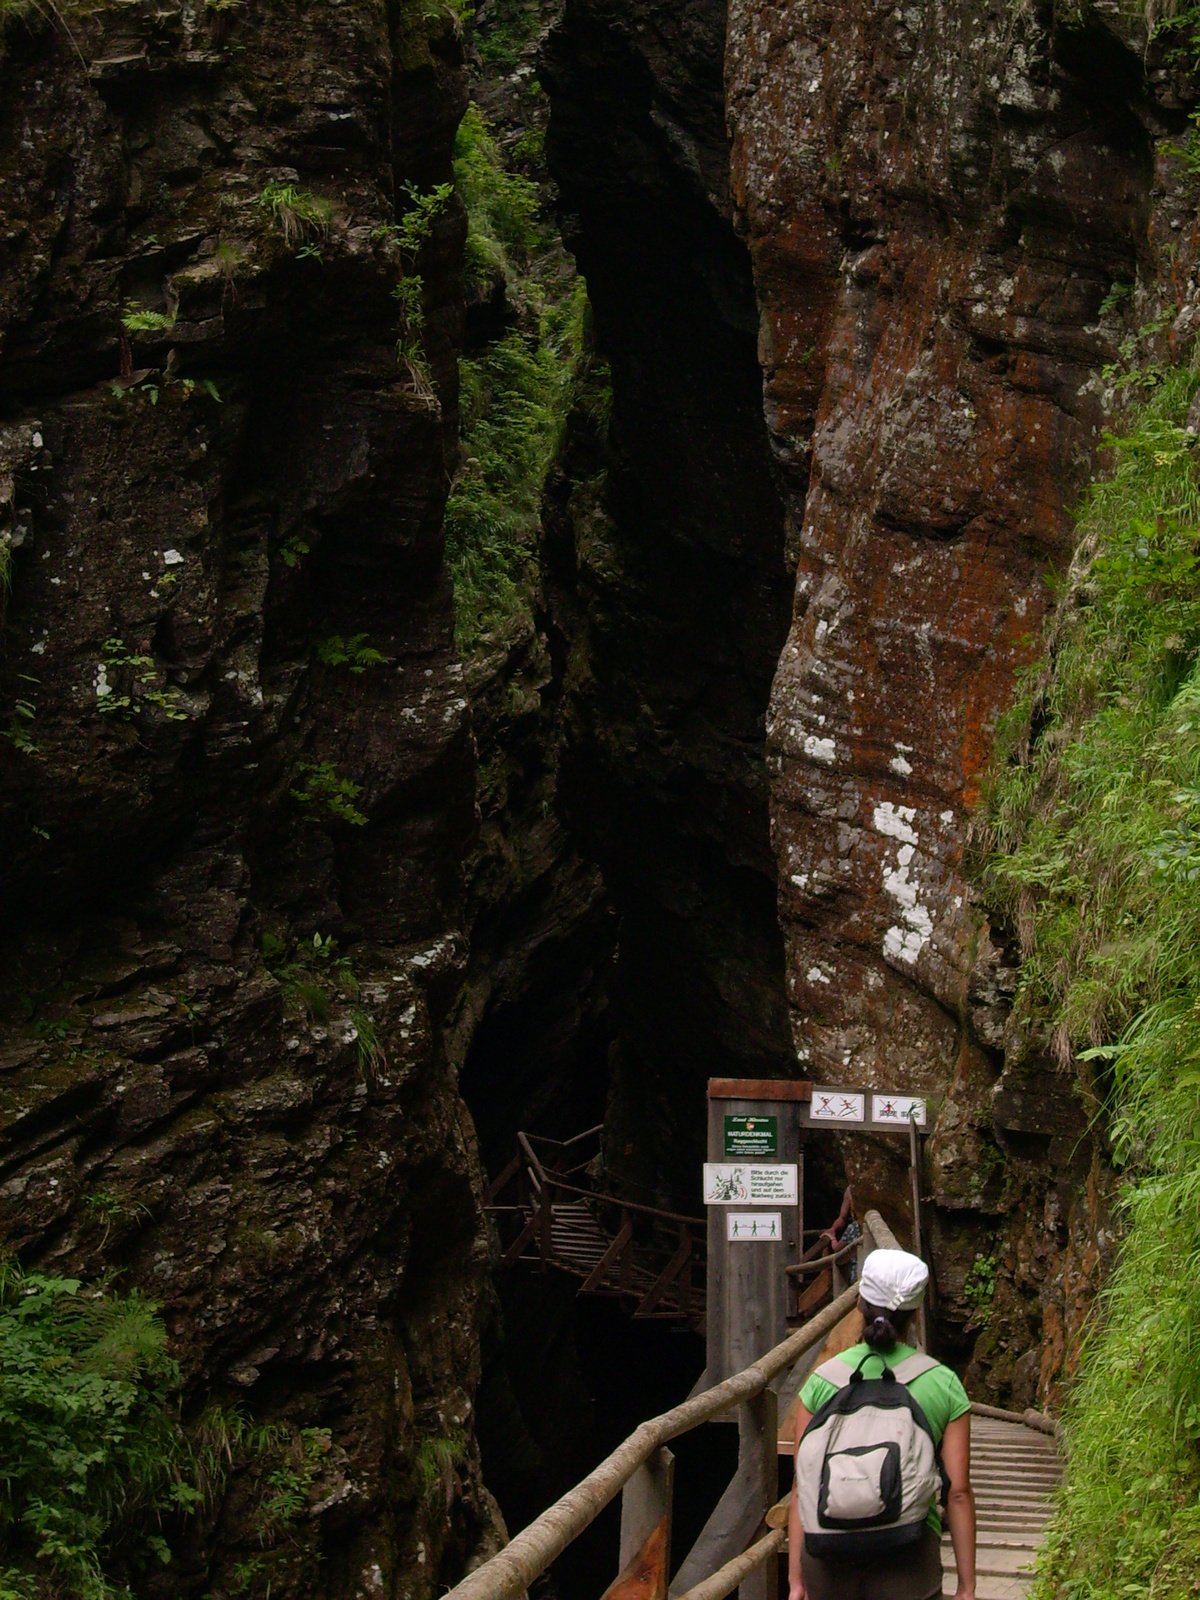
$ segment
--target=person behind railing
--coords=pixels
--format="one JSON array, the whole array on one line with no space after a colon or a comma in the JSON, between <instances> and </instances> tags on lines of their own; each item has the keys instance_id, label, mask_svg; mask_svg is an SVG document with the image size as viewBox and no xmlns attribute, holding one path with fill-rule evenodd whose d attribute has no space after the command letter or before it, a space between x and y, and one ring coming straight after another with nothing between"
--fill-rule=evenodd
<instances>
[{"instance_id":1,"label":"person behind railing","mask_svg":"<svg viewBox=\"0 0 1200 1600\"><path fill-rule=\"evenodd\" d=\"M847 1186L844 1192L840 1211L833 1224L818 1236L827 1240L834 1252L843 1246L856 1242L862 1237L861 1227L853 1212L853 1201L851 1187ZM849 1284L853 1284L857 1277L858 1265L857 1253L850 1256L844 1266Z\"/></svg>"},{"instance_id":2,"label":"person behind railing","mask_svg":"<svg viewBox=\"0 0 1200 1600\"><path fill-rule=\"evenodd\" d=\"M935 1450L948 1481L947 1515L957 1568L956 1600L975 1600L975 1502L970 1480L970 1404L960 1381L950 1368L923 1356L903 1341L911 1318L923 1299L929 1275L927 1265L906 1251L880 1249L865 1258L858 1302L864 1321L864 1340L816 1369L801 1390L795 1430L796 1474L789 1511L789 1600L930 1600L942 1594L941 1535ZM808 1530L802 1525L801 1502L810 1509ZM869 1435L874 1425L882 1430L878 1442Z\"/></svg>"}]
</instances>

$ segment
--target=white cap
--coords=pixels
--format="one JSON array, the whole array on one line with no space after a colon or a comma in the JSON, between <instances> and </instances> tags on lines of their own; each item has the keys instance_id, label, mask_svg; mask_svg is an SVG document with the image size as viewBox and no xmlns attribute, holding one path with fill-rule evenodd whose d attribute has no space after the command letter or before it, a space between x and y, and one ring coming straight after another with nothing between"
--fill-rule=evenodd
<instances>
[{"instance_id":1,"label":"white cap","mask_svg":"<svg viewBox=\"0 0 1200 1600\"><path fill-rule=\"evenodd\" d=\"M862 1269L859 1285L860 1297L868 1304L887 1311L914 1310L921 1304L929 1278L929 1268L919 1257L903 1250L877 1249L868 1254Z\"/></svg>"}]
</instances>

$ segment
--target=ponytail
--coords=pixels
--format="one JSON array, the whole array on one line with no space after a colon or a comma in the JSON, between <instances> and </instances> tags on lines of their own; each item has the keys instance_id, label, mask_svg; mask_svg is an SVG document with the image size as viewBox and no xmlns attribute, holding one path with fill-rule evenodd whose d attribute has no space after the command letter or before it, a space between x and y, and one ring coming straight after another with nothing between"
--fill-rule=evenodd
<instances>
[{"instance_id":1,"label":"ponytail","mask_svg":"<svg viewBox=\"0 0 1200 1600\"><path fill-rule=\"evenodd\" d=\"M888 1353L899 1343L903 1341L912 1313L908 1311L891 1311L871 1305L860 1298L858 1307L864 1319L863 1339L872 1350L881 1353Z\"/></svg>"}]
</instances>

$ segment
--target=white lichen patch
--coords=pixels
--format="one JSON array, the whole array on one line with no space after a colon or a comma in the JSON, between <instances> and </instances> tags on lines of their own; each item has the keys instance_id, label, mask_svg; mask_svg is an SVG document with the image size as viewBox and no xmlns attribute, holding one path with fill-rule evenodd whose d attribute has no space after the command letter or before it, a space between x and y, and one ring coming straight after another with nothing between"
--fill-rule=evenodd
<instances>
[{"instance_id":1,"label":"white lichen patch","mask_svg":"<svg viewBox=\"0 0 1200 1600\"><path fill-rule=\"evenodd\" d=\"M836 759L836 748L835 741L831 738L821 738L810 734L805 736L804 743L804 752L809 758L827 765L832 765Z\"/></svg>"},{"instance_id":2,"label":"white lichen patch","mask_svg":"<svg viewBox=\"0 0 1200 1600\"><path fill-rule=\"evenodd\" d=\"M874 824L876 831L899 841L895 866L885 860L881 864L884 889L900 906L901 924L890 927L884 936L882 953L889 959L913 966L933 933L933 920L929 908L921 902L917 883L911 874L919 835L911 825L915 819L915 809L883 802L874 810Z\"/></svg>"},{"instance_id":3,"label":"white lichen patch","mask_svg":"<svg viewBox=\"0 0 1200 1600\"><path fill-rule=\"evenodd\" d=\"M916 845L919 837L910 825L915 818L915 808L906 806L896 806L893 802L885 801L874 807L873 826L878 833L895 838L904 843Z\"/></svg>"},{"instance_id":4,"label":"white lichen patch","mask_svg":"<svg viewBox=\"0 0 1200 1600\"><path fill-rule=\"evenodd\" d=\"M813 965L808 970L806 974L806 978L808 982L819 982L828 985L831 981L830 977L822 971L819 966Z\"/></svg>"},{"instance_id":5,"label":"white lichen patch","mask_svg":"<svg viewBox=\"0 0 1200 1600\"><path fill-rule=\"evenodd\" d=\"M103 661L97 664L95 679L95 692L98 699L106 697L112 693L111 687L107 680L106 665Z\"/></svg>"}]
</instances>

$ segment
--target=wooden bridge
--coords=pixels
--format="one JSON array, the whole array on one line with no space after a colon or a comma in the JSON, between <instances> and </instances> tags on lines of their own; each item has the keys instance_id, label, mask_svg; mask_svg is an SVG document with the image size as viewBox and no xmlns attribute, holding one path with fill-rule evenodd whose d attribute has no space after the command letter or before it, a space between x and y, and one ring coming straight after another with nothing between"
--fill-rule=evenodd
<instances>
[{"instance_id":1,"label":"wooden bridge","mask_svg":"<svg viewBox=\"0 0 1200 1600\"><path fill-rule=\"evenodd\" d=\"M685 1322L703 1334L705 1323L706 1220L636 1203L595 1189L587 1174L599 1152L600 1126L564 1142L519 1132L517 1154L490 1185L485 1200L500 1234L502 1270L522 1261L563 1272L579 1280L579 1293L618 1298L635 1317Z\"/></svg>"},{"instance_id":2,"label":"wooden bridge","mask_svg":"<svg viewBox=\"0 0 1200 1600\"><path fill-rule=\"evenodd\" d=\"M523 1262L545 1271L558 1270L578 1280L578 1293L617 1298L634 1317L685 1322L701 1335L705 1333L706 1218L689 1216L627 1200L597 1188L589 1176L600 1148L601 1125L565 1141L518 1132L518 1152L490 1184L485 1201L501 1240L501 1271ZM826 1303L845 1283L840 1269L857 1245L834 1252L825 1236L819 1234L788 1273L793 1283L792 1321L799 1321Z\"/></svg>"},{"instance_id":3,"label":"wooden bridge","mask_svg":"<svg viewBox=\"0 0 1200 1600\"><path fill-rule=\"evenodd\" d=\"M778 1458L794 1450L786 1423L789 1407L812 1368L855 1341L862 1334L853 1285L752 1365L643 1424L589 1474L450 1592L449 1600L517 1600L619 1492L622 1497L618 1575L597 1600L721 1600L738 1588L742 1600L777 1600L779 1582L778 1558L786 1549L787 1498L778 1498ZM977 1600L1022 1600L1061 1471L1053 1421L1037 1413L1015 1414L972 1405L972 1473L978 1507ZM668 1442L708 1421L733 1419L738 1422L739 1454L736 1473L692 1550L674 1567L671 1548L673 1461ZM523 1163L539 1180L525 1202L512 1208L515 1233L505 1252L515 1262L528 1249L545 1270L556 1264L580 1277L582 1267L555 1253L554 1212L559 1203L617 1204L572 1181L570 1145L558 1146L557 1164L548 1170L525 1141ZM622 1220L584 1279L621 1294L620 1259L633 1243ZM861 1252L899 1246L877 1211L867 1211ZM944 1541L945 1595L953 1595L956 1579L952 1547ZM637 1211L695 1228L697 1221L637 1207ZM518 1178L515 1167L498 1176L495 1193ZM646 1314L667 1314L665 1289ZM666 1284L675 1297L682 1269L679 1265ZM550 1198L563 1192L576 1197L563 1203Z\"/></svg>"}]
</instances>

